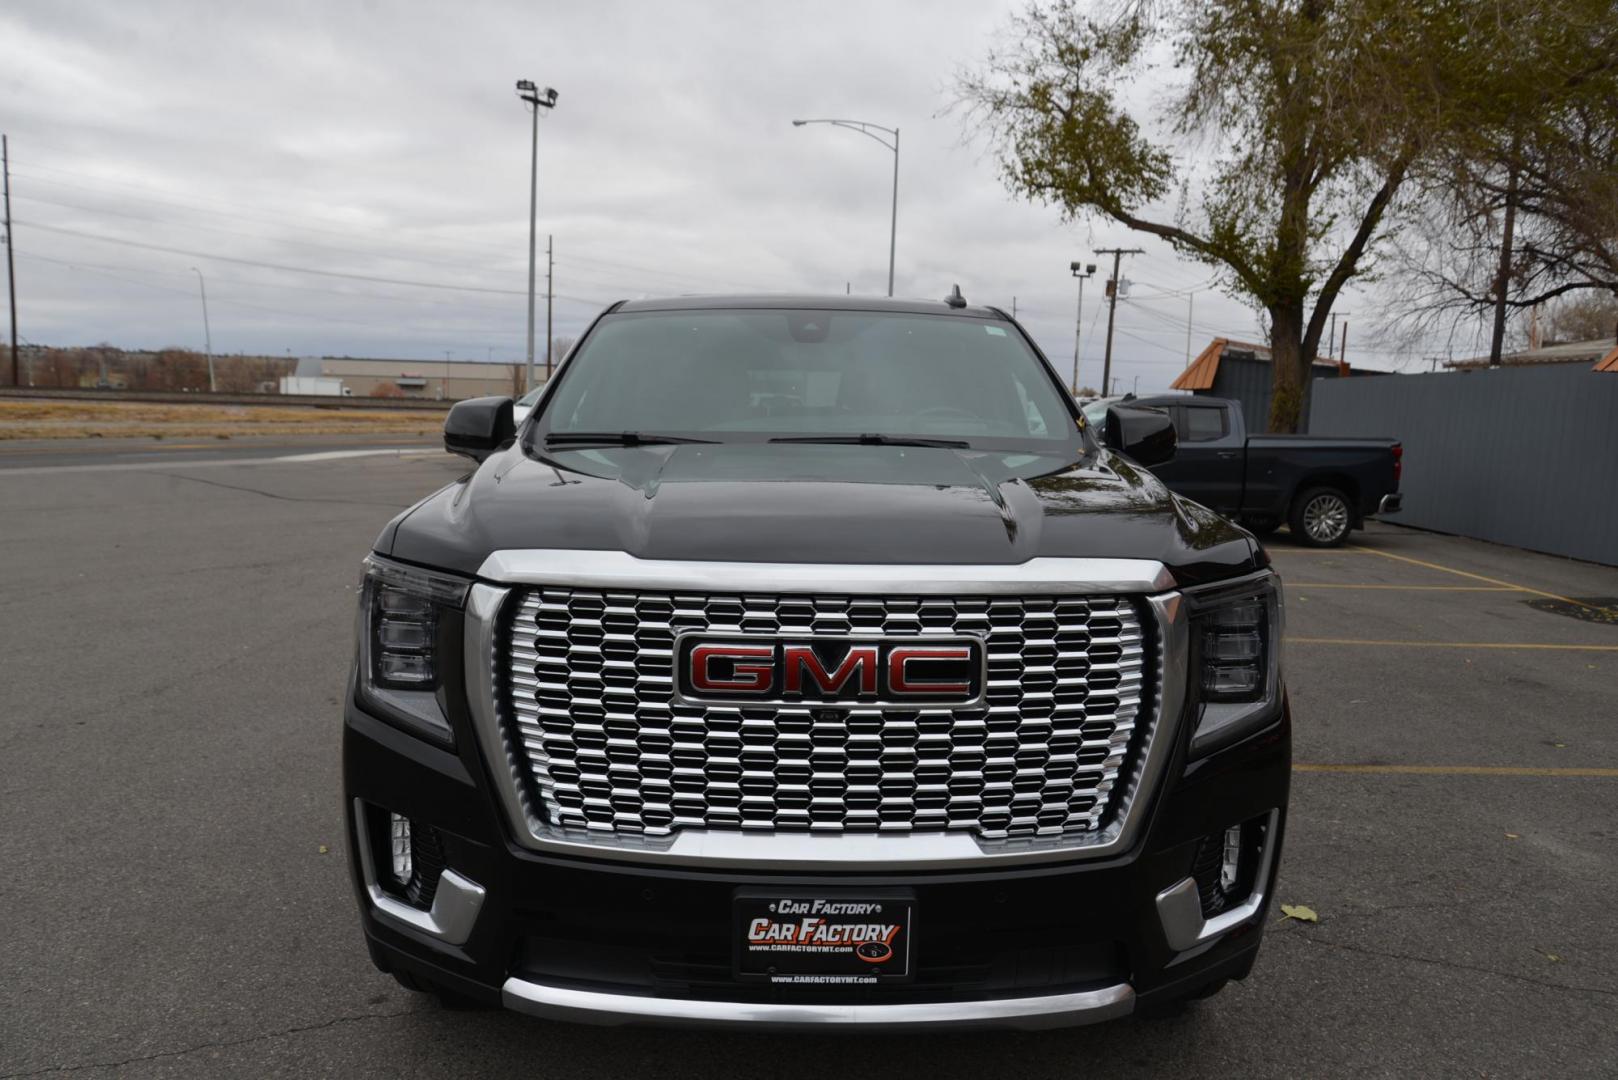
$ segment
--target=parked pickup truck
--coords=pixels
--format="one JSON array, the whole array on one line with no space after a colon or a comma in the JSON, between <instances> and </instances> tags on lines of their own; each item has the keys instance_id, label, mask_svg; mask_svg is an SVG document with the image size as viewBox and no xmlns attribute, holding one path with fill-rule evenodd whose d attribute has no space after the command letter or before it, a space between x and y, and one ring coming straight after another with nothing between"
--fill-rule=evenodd
<instances>
[{"instance_id":1,"label":"parked pickup truck","mask_svg":"<svg viewBox=\"0 0 1618 1080\"><path fill-rule=\"evenodd\" d=\"M1351 530L1362 526L1365 515L1398 511L1403 446L1393 439L1248 434L1240 402L1203 396L1167 395L1128 400L1127 405L1163 409L1171 418L1179 441L1173 459L1153 467L1153 472L1172 490L1236 520L1257 535L1266 535L1286 523L1299 543L1316 548L1342 545ZM1093 419L1118 399L1086 403L1085 412Z\"/></svg>"},{"instance_id":2,"label":"parked pickup truck","mask_svg":"<svg viewBox=\"0 0 1618 1080\"><path fill-rule=\"evenodd\" d=\"M1160 411L1116 406L1090 426L1023 328L998 309L968 306L956 293L945 302L793 297L639 300L614 304L589 328L517 428L509 397L460 401L445 418L445 446L474 467L387 524L365 563L355 663L344 706L344 790L353 881L371 959L410 989L571 1021L816 1028L1054 1027L1175 1009L1251 972L1264 929L1287 819L1291 724L1280 665L1281 589L1261 546L1227 519L1170 491L1148 471L1174 453L1174 428Z\"/></svg>"}]
</instances>

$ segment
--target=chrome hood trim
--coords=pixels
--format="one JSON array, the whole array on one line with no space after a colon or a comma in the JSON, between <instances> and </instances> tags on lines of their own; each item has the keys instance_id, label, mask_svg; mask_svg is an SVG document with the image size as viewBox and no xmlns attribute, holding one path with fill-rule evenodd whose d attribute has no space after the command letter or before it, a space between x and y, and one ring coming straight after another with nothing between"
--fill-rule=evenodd
<instances>
[{"instance_id":1,"label":"chrome hood trim","mask_svg":"<svg viewBox=\"0 0 1618 1080\"><path fill-rule=\"evenodd\" d=\"M1035 557L1022 563L973 565L723 562L642 559L622 550L511 549L492 552L479 567L477 577L502 584L522 584L632 590L803 593L947 595L952 594L1155 594L1175 587L1176 581L1165 566L1154 560Z\"/></svg>"}]
</instances>

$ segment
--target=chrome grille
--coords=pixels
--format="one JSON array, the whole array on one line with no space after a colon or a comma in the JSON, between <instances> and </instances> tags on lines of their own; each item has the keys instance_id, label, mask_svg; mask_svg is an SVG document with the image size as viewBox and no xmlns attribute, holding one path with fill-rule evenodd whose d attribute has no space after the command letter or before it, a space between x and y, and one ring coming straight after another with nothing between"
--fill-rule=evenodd
<instances>
[{"instance_id":1,"label":"chrome grille","mask_svg":"<svg viewBox=\"0 0 1618 1080\"><path fill-rule=\"evenodd\" d=\"M683 828L848 832L966 830L985 840L1094 834L1104 826L1120 775L1142 740L1134 738L1145 700L1145 641L1135 602L1123 597L871 597L694 595L543 588L518 595L504 657L503 716L538 808L549 825L661 837ZM970 708L905 709L844 706L703 705L674 700L674 636L688 630L727 634L979 636L986 643L988 686L984 704Z\"/></svg>"}]
</instances>

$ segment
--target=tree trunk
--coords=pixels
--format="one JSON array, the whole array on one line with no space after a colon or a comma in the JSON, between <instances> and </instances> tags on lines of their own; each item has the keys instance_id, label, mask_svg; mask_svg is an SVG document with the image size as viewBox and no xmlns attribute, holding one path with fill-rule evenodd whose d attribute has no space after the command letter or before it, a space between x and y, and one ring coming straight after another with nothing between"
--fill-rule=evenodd
<instances>
[{"instance_id":1,"label":"tree trunk","mask_svg":"<svg viewBox=\"0 0 1618 1080\"><path fill-rule=\"evenodd\" d=\"M1303 311L1300 303L1270 306L1272 369L1272 398L1269 419L1269 432L1280 434L1296 433L1300 429L1310 363L1303 355Z\"/></svg>"}]
</instances>

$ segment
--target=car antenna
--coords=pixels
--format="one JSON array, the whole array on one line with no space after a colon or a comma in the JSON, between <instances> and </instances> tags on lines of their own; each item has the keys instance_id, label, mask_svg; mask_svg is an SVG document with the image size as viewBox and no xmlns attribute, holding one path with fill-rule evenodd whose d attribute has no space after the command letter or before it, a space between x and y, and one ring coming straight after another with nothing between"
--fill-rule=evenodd
<instances>
[{"instance_id":1,"label":"car antenna","mask_svg":"<svg viewBox=\"0 0 1618 1080\"><path fill-rule=\"evenodd\" d=\"M959 285L955 284L952 288L951 292L945 299L946 304L952 308L963 308L968 305L962 294Z\"/></svg>"}]
</instances>

